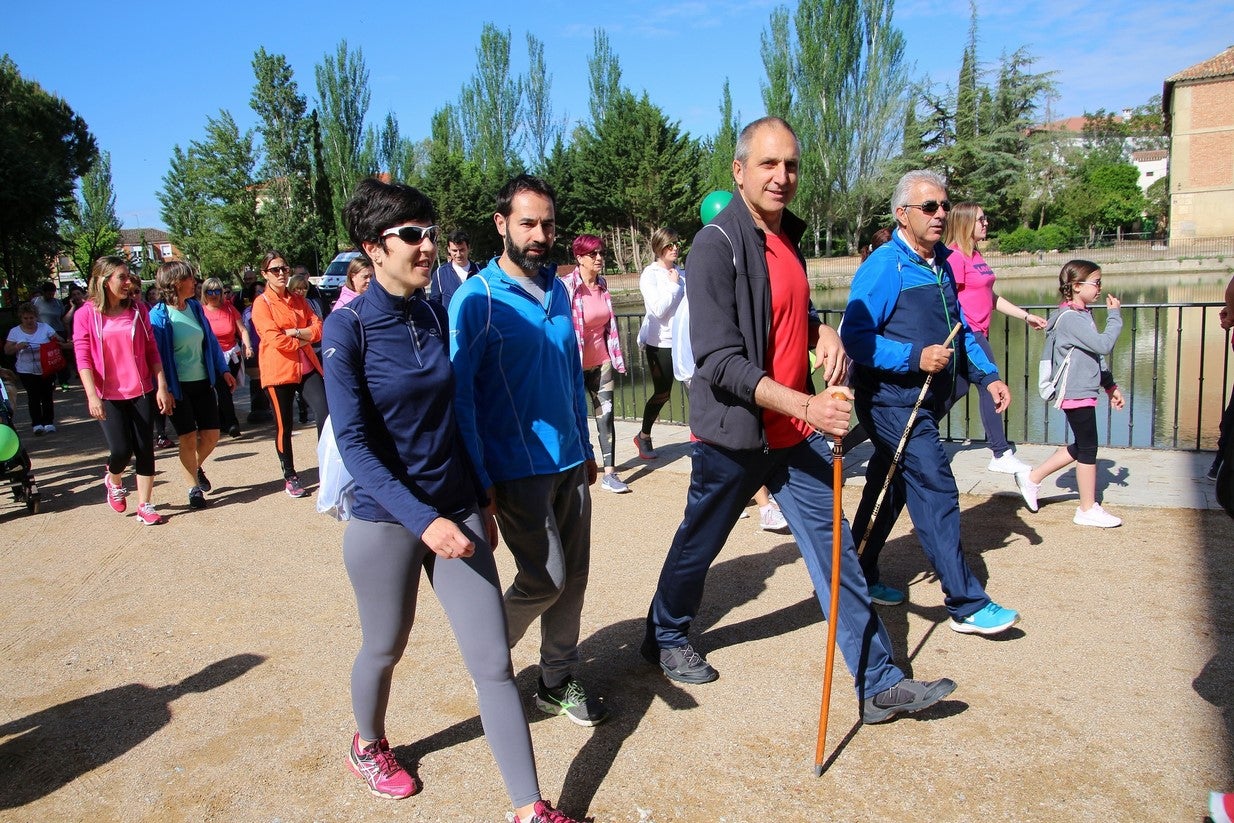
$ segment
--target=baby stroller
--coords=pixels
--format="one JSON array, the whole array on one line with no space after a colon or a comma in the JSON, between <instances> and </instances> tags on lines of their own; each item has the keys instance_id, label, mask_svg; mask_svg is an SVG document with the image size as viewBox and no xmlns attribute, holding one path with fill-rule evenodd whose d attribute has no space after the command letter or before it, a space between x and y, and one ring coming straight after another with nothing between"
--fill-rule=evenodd
<instances>
[{"instance_id":1,"label":"baby stroller","mask_svg":"<svg viewBox=\"0 0 1234 823\"><path fill-rule=\"evenodd\" d=\"M29 512L37 514L40 509L41 498L36 481L31 471L31 461L25 449L19 445L17 451L10 459L0 462L0 478L6 478L10 483L15 502L24 504ZM14 412L5 381L0 377L0 422L16 430L14 423Z\"/></svg>"}]
</instances>

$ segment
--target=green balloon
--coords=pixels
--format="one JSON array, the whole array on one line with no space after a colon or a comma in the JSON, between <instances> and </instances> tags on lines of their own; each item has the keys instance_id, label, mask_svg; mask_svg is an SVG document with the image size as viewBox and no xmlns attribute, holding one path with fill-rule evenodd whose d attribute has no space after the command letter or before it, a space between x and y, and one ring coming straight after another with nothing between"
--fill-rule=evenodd
<instances>
[{"instance_id":1,"label":"green balloon","mask_svg":"<svg viewBox=\"0 0 1234 823\"><path fill-rule=\"evenodd\" d=\"M14 429L6 425L0 424L0 461L7 461L16 455L19 447L19 439Z\"/></svg>"},{"instance_id":2,"label":"green balloon","mask_svg":"<svg viewBox=\"0 0 1234 823\"><path fill-rule=\"evenodd\" d=\"M716 217L730 202L733 196L732 192L728 191L721 191L717 190L707 194L700 204L700 217L704 225L708 223Z\"/></svg>"}]
</instances>

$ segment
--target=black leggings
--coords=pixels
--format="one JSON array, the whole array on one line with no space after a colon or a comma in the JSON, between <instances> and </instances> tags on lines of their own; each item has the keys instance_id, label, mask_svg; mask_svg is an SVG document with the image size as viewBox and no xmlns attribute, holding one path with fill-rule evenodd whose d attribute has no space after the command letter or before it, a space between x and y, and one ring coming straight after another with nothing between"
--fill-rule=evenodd
<instances>
[{"instance_id":1,"label":"black leggings","mask_svg":"<svg viewBox=\"0 0 1234 823\"><path fill-rule=\"evenodd\" d=\"M674 378L671 349L655 347L649 345L644 347L648 364L648 368L653 384L653 394L646 402L641 432L645 435L650 435L652 426L664 405L669 401Z\"/></svg>"},{"instance_id":2,"label":"black leggings","mask_svg":"<svg viewBox=\"0 0 1234 823\"><path fill-rule=\"evenodd\" d=\"M103 400L105 419L100 421L110 453L106 469L113 474L123 475L131 455L134 459L135 471L137 475L153 477L155 470L155 463L153 439L154 418L156 413L155 394L151 393L128 400Z\"/></svg>"},{"instance_id":3,"label":"black leggings","mask_svg":"<svg viewBox=\"0 0 1234 823\"><path fill-rule=\"evenodd\" d=\"M221 377L215 385L219 415L220 429L224 431L229 431L234 427L238 427L238 421L235 410L232 392ZM239 361L229 364L229 371L234 379L238 381L241 365Z\"/></svg>"},{"instance_id":4,"label":"black leggings","mask_svg":"<svg viewBox=\"0 0 1234 823\"><path fill-rule=\"evenodd\" d=\"M18 375L27 395L28 406L32 426L42 426L54 424L54 377L20 372Z\"/></svg>"},{"instance_id":5,"label":"black leggings","mask_svg":"<svg viewBox=\"0 0 1234 823\"><path fill-rule=\"evenodd\" d=\"M316 418L316 424L319 438L328 413L323 379L320 373L313 371L302 378L300 383L292 383L266 387L272 403L276 424L276 446L284 479L289 479L296 474L292 445L294 396L297 390L302 393L312 408Z\"/></svg>"},{"instance_id":6,"label":"black leggings","mask_svg":"<svg viewBox=\"0 0 1234 823\"><path fill-rule=\"evenodd\" d=\"M1080 464L1095 465L1098 448L1098 437L1096 417L1096 408L1091 405L1079 408L1065 409L1064 413L1075 438L1073 443L1067 447L1069 455Z\"/></svg>"}]
</instances>

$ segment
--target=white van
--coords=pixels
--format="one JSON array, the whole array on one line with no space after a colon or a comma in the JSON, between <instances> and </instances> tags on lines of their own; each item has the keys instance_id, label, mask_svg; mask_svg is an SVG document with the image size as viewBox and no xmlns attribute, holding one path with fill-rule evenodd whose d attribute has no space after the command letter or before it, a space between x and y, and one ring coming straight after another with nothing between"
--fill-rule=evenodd
<instances>
[{"instance_id":1,"label":"white van","mask_svg":"<svg viewBox=\"0 0 1234 823\"><path fill-rule=\"evenodd\" d=\"M320 278L319 289L323 292L323 296L332 304L339 294L346 281L347 270L352 260L361 255L359 251L352 250L339 253L327 267Z\"/></svg>"}]
</instances>

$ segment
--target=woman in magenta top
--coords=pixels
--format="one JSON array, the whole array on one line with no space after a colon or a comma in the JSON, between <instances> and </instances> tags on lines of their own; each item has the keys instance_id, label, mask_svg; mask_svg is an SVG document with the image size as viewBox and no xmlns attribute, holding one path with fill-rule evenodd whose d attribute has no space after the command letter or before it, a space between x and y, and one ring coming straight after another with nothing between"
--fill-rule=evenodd
<instances>
[{"instance_id":1,"label":"woman in magenta top","mask_svg":"<svg viewBox=\"0 0 1234 823\"><path fill-rule=\"evenodd\" d=\"M585 385L592 402L603 459L604 472L600 485L602 489L616 493L626 493L629 489L615 471L615 436L613 401L616 372L625 373L626 369L620 343L616 317L605 279L601 274L604 267L604 242L597 235L583 234L575 238L572 248L577 264L575 269L563 279L571 299L573 322L583 368Z\"/></svg>"},{"instance_id":2,"label":"woman in magenta top","mask_svg":"<svg viewBox=\"0 0 1234 823\"><path fill-rule=\"evenodd\" d=\"M154 470L154 414L170 414L173 400L168 389L148 313L142 301L134 297L131 275L124 257L108 256L97 259L92 268L87 301L75 314L73 339L77 365L91 416L100 421L110 451L104 478L107 502L119 514L127 507L123 474L131 456L134 460L138 501L137 516L144 525L156 525L165 521L152 505Z\"/></svg>"},{"instance_id":3,"label":"woman in magenta top","mask_svg":"<svg viewBox=\"0 0 1234 823\"><path fill-rule=\"evenodd\" d=\"M956 283L960 306L975 338L991 362L997 362L988 339L992 314L994 310L1023 321L1036 330L1043 330L1047 322L1045 318L1030 313L994 293L995 276L977 248L977 243L986 240L987 219L980 205L970 202L957 203L947 218L943 241L953 252L948 258ZM1030 468L1017 458L1006 437L1002 417L995 409L993 400L988 392L978 392L980 413L989 447L994 452L988 470L1013 474ZM968 382L957 379L953 404L967 392Z\"/></svg>"}]
</instances>

